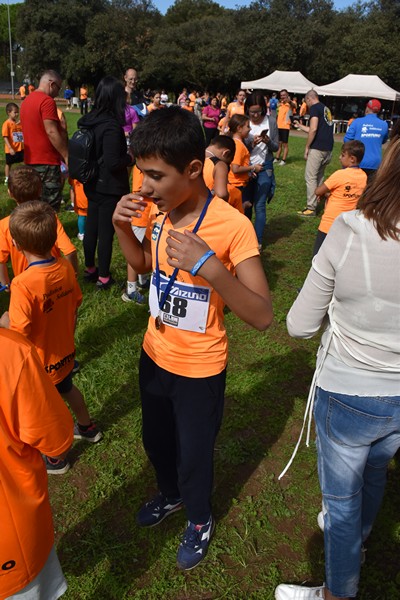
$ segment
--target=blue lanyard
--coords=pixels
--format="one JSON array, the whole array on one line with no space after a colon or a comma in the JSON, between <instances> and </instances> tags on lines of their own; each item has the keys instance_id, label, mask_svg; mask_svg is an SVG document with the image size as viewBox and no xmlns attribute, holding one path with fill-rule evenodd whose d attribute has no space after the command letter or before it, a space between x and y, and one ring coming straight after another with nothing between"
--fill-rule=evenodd
<instances>
[{"instance_id":1,"label":"blue lanyard","mask_svg":"<svg viewBox=\"0 0 400 600\"><path fill-rule=\"evenodd\" d=\"M166 214L162 222L158 236L156 244L155 260L156 264L155 269L155 275L157 295L158 302L160 311L161 311L178 274L179 268L175 268L160 299L160 273L158 256L158 252L159 244L163 228L168 214ZM208 196L200 215L191 233L197 233L204 218L213 196L210 190Z\"/></svg>"},{"instance_id":2,"label":"blue lanyard","mask_svg":"<svg viewBox=\"0 0 400 600\"><path fill-rule=\"evenodd\" d=\"M26 270L32 266L34 266L51 263L52 262L56 260L55 257L51 257L50 259L45 259L33 262L28 265L25 270Z\"/></svg>"}]
</instances>

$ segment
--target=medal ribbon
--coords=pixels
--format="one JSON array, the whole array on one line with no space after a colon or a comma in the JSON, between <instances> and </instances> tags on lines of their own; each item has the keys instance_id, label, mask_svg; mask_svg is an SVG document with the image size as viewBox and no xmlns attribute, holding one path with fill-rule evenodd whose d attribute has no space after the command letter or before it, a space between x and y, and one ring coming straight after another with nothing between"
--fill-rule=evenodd
<instances>
[{"instance_id":1,"label":"medal ribbon","mask_svg":"<svg viewBox=\"0 0 400 600\"><path fill-rule=\"evenodd\" d=\"M156 244L155 260L156 258L155 275L157 295L159 309L161 312L167 297L176 279L179 269L180 268L175 268L169 280L166 288L160 299L160 273L158 256L158 252L159 244L161 236L165 221L168 215L167 213L162 222ZM191 233L197 233L204 218L207 211L209 205L213 197L213 196L210 190L209 194L205 204L204 205L200 215Z\"/></svg>"}]
</instances>

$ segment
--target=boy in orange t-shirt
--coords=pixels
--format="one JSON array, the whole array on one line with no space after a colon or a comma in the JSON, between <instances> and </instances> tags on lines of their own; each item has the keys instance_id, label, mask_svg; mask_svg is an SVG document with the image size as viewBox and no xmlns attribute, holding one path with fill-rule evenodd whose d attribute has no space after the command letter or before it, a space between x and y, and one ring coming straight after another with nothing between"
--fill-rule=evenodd
<instances>
[{"instance_id":1,"label":"boy in orange t-shirt","mask_svg":"<svg viewBox=\"0 0 400 600\"><path fill-rule=\"evenodd\" d=\"M358 166L364 157L365 147L362 142L354 140L347 142L342 145L341 152L339 159L343 168L334 173L322 184L315 191L316 196L320 197L330 194L327 200L318 230L313 253L313 257L317 254L329 231L334 221L341 213L353 210L357 207L358 201L367 184L367 174Z\"/></svg>"},{"instance_id":2,"label":"boy in orange t-shirt","mask_svg":"<svg viewBox=\"0 0 400 600\"><path fill-rule=\"evenodd\" d=\"M73 421L68 410L44 369L32 343L19 333L0 328L0 401L1 423L0 448L0 509L1 517L0 562L2 566L0 580L0 598L48 598L49 590L58 590L57 598L63 594L67 587L54 546L54 528L48 490L48 484L45 466L41 454L63 459L73 442Z\"/></svg>"},{"instance_id":3,"label":"boy in orange t-shirt","mask_svg":"<svg viewBox=\"0 0 400 600\"><path fill-rule=\"evenodd\" d=\"M235 152L236 147L233 139L229 136L223 135L219 135L213 139L206 149L206 156L203 171L203 176L206 186L217 196L226 201L237 209L243 214L242 200L242 196L240 191L228 182L229 171Z\"/></svg>"},{"instance_id":4,"label":"boy in orange t-shirt","mask_svg":"<svg viewBox=\"0 0 400 600\"><path fill-rule=\"evenodd\" d=\"M146 304L146 298L137 288L144 290L149 288L149 280L146 274L138 274L128 262L127 265L127 278L126 291L122 294L121 299L125 302L133 302L142 305ZM138 240L142 242L144 238L150 215L151 203L148 203L147 207L139 217L132 217L131 225L133 233ZM135 164L132 173L132 194L139 194L142 186L143 176Z\"/></svg>"},{"instance_id":5,"label":"boy in orange t-shirt","mask_svg":"<svg viewBox=\"0 0 400 600\"><path fill-rule=\"evenodd\" d=\"M77 223L78 228L78 232L77 236L80 241L83 241L85 233L85 229L87 216L88 204L88 200L86 196L84 191L84 187L82 183L75 179L69 178L70 190L70 199L75 212L78 216Z\"/></svg>"},{"instance_id":6,"label":"boy in orange t-shirt","mask_svg":"<svg viewBox=\"0 0 400 600\"><path fill-rule=\"evenodd\" d=\"M200 122L194 114L174 106L151 114L137 126L132 137L132 149L143 178L140 194L130 194L121 198L114 212L113 221L121 248L127 260L140 274L153 269L150 291L150 316L140 361L139 380L142 403L142 428L145 450L156 471L159 493L139 510L136 520L142 528L156 525L185 505L188 523L177 553L177 564L180 569L189 570L197 566L205 557L215 527L210 507L213 482L213 457L215 442L222 418L227 358L227 339L223 322L225 302L242 320L261 330L267 329L272 319L270 295L259 255L257 239L250 221L227 203L209 192L202 177L205 154L205 138ZM141 245L131 230L131 218L141 213L150 201L153 205L146 236Z\"/></svg>"},{"instance_id":7,"label":"boy in orange t-shirt","mask_svg":"<svg viewBox=\"0 0 400 600\"><path fill-rule=\"evenodd\" d=\"M245 115L235 114L229 121L229 129L235 143L236 149L234 157L232 161L231 168L228 178L229 184L237 188L242 193L250 178L254 173L258 173L263 168L261 164L253 165L250 164L250 152L243 141L248 137L250 130L249 118ZM249 202L243 203L243 209L246 209Z\"/></svg>"},{"instance_id":8,"label":"boy in orange t-shirt","mask_svg":"<svg viewBox=\"0 0 400 600\"><path fill-rule=\"evenodd\" d=\"M8 186L8 193L15 200L18 205L28 201L40 199L42 190L42 184L40 176L31 166L24 165L17 167L11 171ZM0 220L0 285L9 285L10 281L7 265L8 260L10 259L14 277L23 272L27 266L27 262L23 254L16 249L12 242L11 235L9 231L9 222L10 216ZM78 271L78 261L76 248L71 242L57 216L57 239L52 251L53 256L60 257L62 253L66 259L70 262L76 274Z\"/></svg>"},{"instance_id":9,"label":"boy in orange t-shirt","mask_svg":"<svg viewBox=\"0 0 400 600\"><path fill-rule=\"evenodd\" d=\"M24 148L22 127L19 121L19 108L17 104L11 102L6 105L6 112L9 118L2 124L2 134L5 146L5 157L6 161L5 172L5 183L7 183L12 165L23 162L24 158Z\"/></svg>"},{"instance_id":10,"label":"boy in orange t-shirt","mask_svg":"<svg viewBox=\"0 0 400 600\"><path fill-rule=\"evenodd\" d=\"M50 205L42 201L25 202L16 207L10 217L10 232L14 243L18 250L24 254L28 264L27 269L12 280L9 313L5 313L2 318L3 327L9 321L9 328L26 336L35 346L44 368L58 391L70 406L77 419L74 429L74 437L96 443L102 438L102 434L90 417L83 397L72 381L75 353L74 334L78 309L82 300L82 295L72 267L64 258L56 258L51 254L57 235L57 227L56 214ZM45 456L47 473L60 474L67 472L70 466L66 459L55 459Z\"/></svg>"}]
</instances>

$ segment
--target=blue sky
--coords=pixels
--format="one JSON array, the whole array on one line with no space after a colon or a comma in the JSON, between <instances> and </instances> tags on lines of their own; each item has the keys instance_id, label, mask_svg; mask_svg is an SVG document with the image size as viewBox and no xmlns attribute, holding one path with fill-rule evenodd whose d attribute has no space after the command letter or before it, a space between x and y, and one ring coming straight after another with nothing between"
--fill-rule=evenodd
<instances>
[{"instance_id":1,"label":"blue sky","mask_svg":"<svg viewBox=\"0 0 400 600\"><path fill-rule=\"evenodd\" d=\"M238 6L244 6L249 5L251 0L214 0L226 8L230 8L234 9ZM174 0L153 0L154 5L159 9L161 13L165 14L167 10L174 2ZM353 4L353 0L333 0L336 9L341 9Z\"/></svg>"}]
</instances>

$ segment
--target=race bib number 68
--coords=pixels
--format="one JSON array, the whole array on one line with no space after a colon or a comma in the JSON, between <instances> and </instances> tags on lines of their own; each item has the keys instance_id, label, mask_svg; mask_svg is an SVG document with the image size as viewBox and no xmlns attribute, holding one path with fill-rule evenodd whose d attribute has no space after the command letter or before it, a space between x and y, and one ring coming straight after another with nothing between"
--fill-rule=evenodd
<instances>
[{"instance_id":1,"label":"race bib number 68","mask_svg":"<svg viewBox=\"0 0 400 600\"><path fill-rule=\"evenodd\" d=\"M153 272L151 283L149 300L151 315L155 318L158 316L165 325L188 331L202 333L206 333L206 328L211 292L210 288L203 286L194 286L190 284L175 281L164 303L163 309L160 311L155 277ZM164 293L164 291L167 286L169 279L160 274L160 298Z\"/></svg>"}]
</instances>

